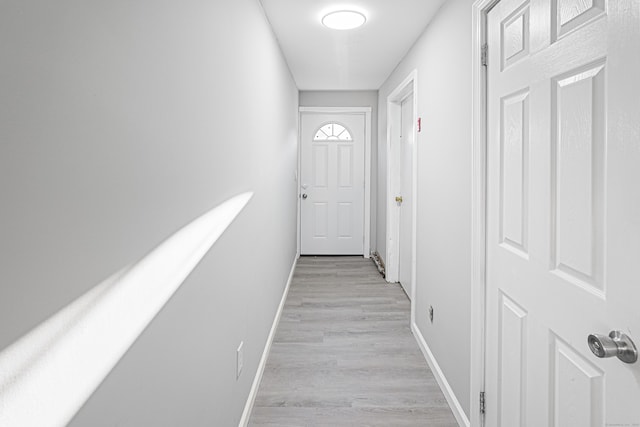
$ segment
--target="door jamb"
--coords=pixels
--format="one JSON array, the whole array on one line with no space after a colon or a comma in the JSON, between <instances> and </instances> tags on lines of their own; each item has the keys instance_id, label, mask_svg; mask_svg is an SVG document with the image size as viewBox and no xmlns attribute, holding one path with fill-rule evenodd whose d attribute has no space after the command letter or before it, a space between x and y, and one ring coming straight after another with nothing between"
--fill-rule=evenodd
<instances>
[{"instance_id":1,"label":"door jamb","mask_svg":"<svg viewBox=\"0 0 640 427\"><path fill-rule=\"evenodd\" d=\"M480 409L480 393L485 391L486 296L486 240L487 152L487 69L482 63L482 48L487 42L487 13L501 0L476 0L472 7L472 161L471 240L471 348L470 409L470 424L474 427L484 426L484 416Z\"/></svg>"},{"instance_id":2,"label":"door jamb","mask_svg":"<svg viewBox=\"0 0 640 427\"><path fill-rule=\"evenodd\" d=\"M399 282L399 236L400 220L393 196L398 185L399 177L395 176L393 164L397 162L400 156L400 144L397 136L398 132L391 131L402 124L396 119L400 114L402 102L413 93L413 138L412 161L412 208L411 217L412 237L411 248L412 252L411 265L411 324L415 322L416 270L416 252L417 240L415 232L417 228L417 165L418 131L417 127L418 107L418 70L413 70L391 93L387 98L387 139L386 144L387 154L387 214L386 233L387 237L386 254L386 280L391 283Z\"/></svg>"},{"instance_id":3,"label":"door jamb","mask_svg":"<svg viewBox=\"0 0 640 427\"><path fill-rule=\"evenodd\" d=\"M370 258L371 250L370 238L371 234L371 137L372 133L371 124L372 107L299 107L298 122L298 164L297 168L296 181L298 197L297 220L297 248L298 256L300 255L301 235L301 217L300 194L301 160L302 128L302 115L310 113L323 114L353 114L364 115L365 120L364 163L364 231L363 254L364 258Z\"/></svg>"}]
</instances>

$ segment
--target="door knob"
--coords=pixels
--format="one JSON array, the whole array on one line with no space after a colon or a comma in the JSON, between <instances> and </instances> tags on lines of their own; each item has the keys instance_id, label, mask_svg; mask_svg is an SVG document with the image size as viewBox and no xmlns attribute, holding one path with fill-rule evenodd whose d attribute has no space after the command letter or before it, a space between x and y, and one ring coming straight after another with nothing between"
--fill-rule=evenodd
<instances>
[{"instance_id":1,"label":"door knob","mask_svg":"<svg viewBox=\"0 0 640 427\"><path fill-rule=\"evenodd\" d=\"M403 201L403 200L402 196L397 196L396 195L395 200L398 203L402 203Z\"/></svg>"},{"instance_id":2,"label":"door knob","mask_svg":"<svg viewBox=\"0 0 640 427\"><path fill-rule=\"evenodd\" d=\"M302 196L303 199L307 199L308 195L305 193L303 193Z\"/></svg>"},{"instance_id":3,"label":"door knob","mask_svg":"<svg viewBox=\"0 0 640 427\"><path fill-rule=\"evenodd\" d=\"M619 331L611 331L608 336L597 334L588 335L588 344L593 354L600 358L605 358L617 356L622 362L632 364L636 362L638 358L638 352L631 338Z\"/></svg>"}]
</instances>

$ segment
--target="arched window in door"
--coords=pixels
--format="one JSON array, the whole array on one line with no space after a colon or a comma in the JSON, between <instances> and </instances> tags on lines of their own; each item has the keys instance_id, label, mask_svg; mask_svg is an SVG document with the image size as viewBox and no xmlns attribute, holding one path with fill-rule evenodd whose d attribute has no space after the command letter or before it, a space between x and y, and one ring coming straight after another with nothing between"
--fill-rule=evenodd
<instances>
[{"instance_id":1,"label":"arched window in door","mask_svg":"<svg viewBox=\"0 0 640 427\"><path fill-rule=\"evenodd\" d=\"M328 123L319 128L315 134L314 141L337 141L348 142L353 141L351 134L344 126L337 123Z\"/></svg>"}]
</instances>

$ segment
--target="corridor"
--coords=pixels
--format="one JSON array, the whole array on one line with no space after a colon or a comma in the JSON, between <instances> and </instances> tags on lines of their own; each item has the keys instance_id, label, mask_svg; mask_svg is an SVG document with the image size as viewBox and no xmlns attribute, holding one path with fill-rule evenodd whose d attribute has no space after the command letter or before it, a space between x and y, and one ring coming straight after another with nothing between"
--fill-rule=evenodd
<instances>
[{"instance_id":1,"label":"corridor","mask_svg":"<svg viewBox=\"0 0 640 427\"><path fill-rule=\"evenodd\" d=\"M457 426L454 417L409 328L410 303L399 284L387 284L370 260L359 257L301 257L298 263L254 406L249 426L338 426L347 425L406 426L427 425L437 427Z\"/></svg>"},{"instance_id":2,"label":"corridor","mask_svg":"<svg viewBox=\"0 0 640 427\"><path fill-rule=\"evenodd\" d=\"M640 0L378 0L335 2L331 0L30 1L5 0L0 7L0 427L174 427L321 426L599 427L620 425L640 427L640 262ZM383 279L369 256L385 266Z\"/></svg>"}]
</instances>

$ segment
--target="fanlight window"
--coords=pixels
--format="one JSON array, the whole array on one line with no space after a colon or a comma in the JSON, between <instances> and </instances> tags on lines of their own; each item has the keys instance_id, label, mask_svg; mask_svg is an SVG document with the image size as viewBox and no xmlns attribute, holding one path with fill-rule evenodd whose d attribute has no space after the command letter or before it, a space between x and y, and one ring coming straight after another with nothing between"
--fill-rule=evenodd
<instances>
[{"instance_id":1,"label":"fanlight window","mask_svg":"<svg viewBox=\"0 0 640 427\"><path fill-rule=\"evenodd\" d=\"M337 123L330 123L321 127L315 134L314 141L352 141L352 137L349 131L343 126Z\"/></svg>"}]
</instances>

